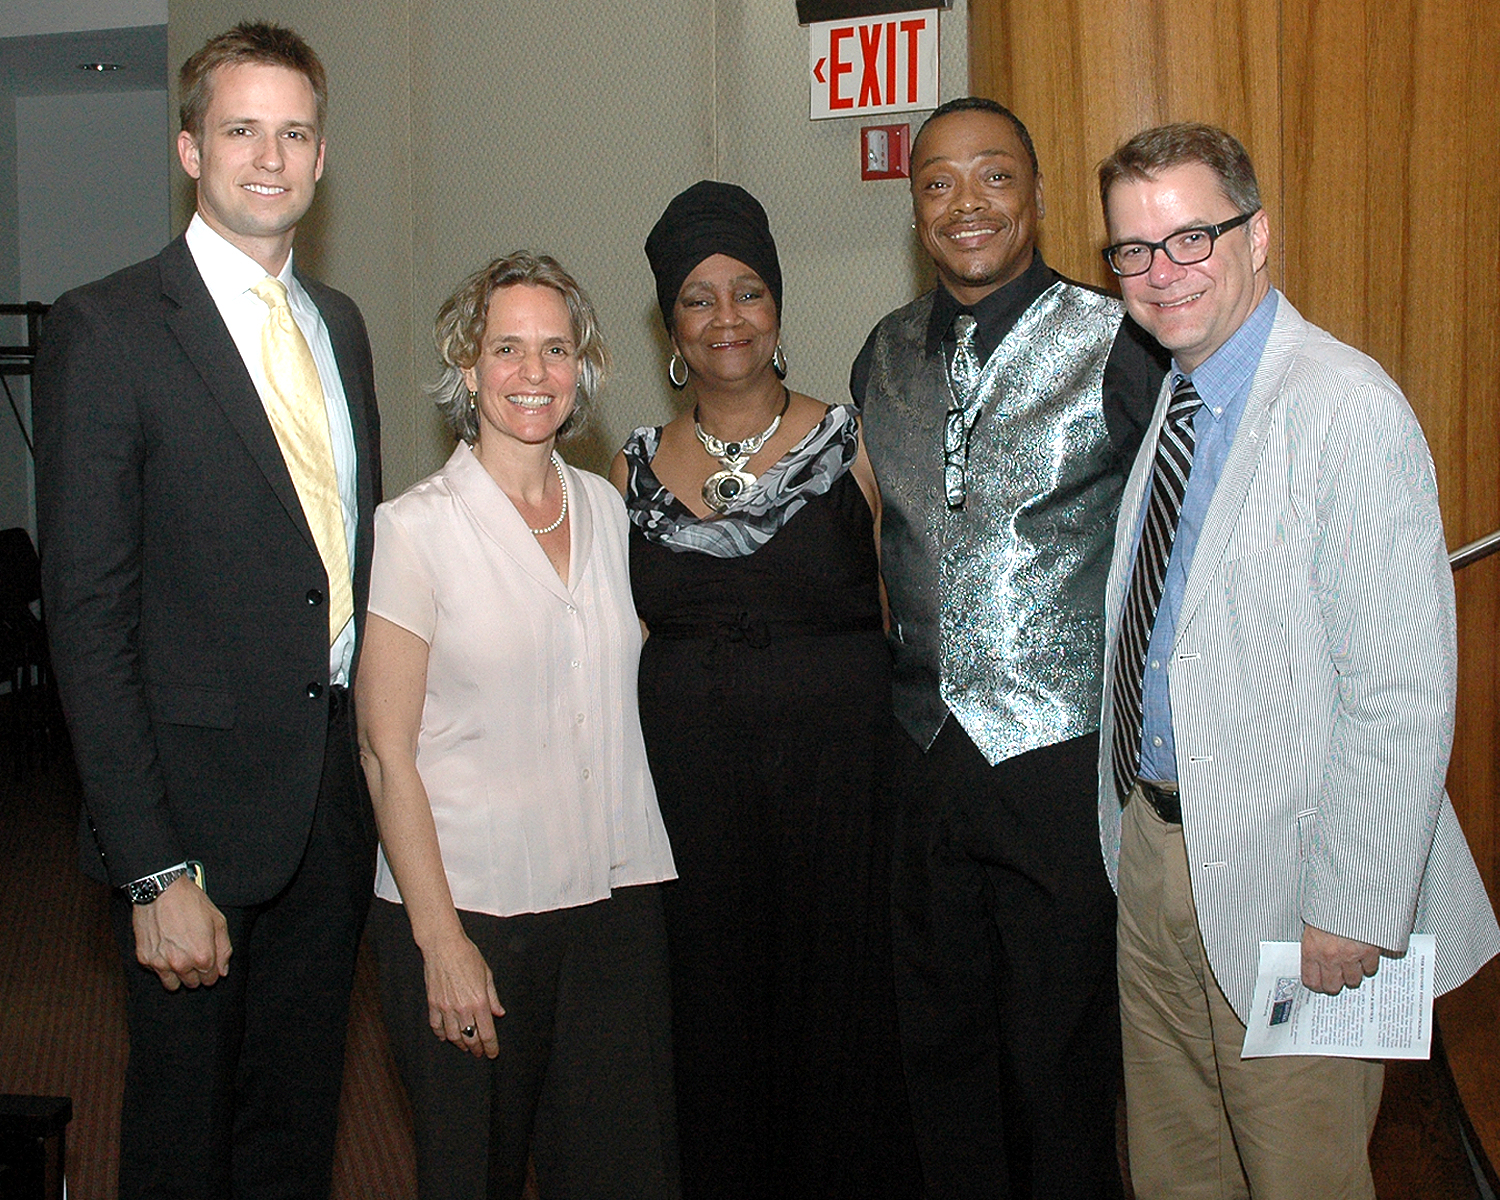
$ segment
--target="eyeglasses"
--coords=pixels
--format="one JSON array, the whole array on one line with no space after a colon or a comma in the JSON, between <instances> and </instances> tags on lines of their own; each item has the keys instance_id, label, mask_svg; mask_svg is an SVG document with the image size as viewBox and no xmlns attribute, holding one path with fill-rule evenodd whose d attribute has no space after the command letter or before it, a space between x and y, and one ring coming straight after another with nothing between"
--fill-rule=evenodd
<instances>
[{"instance_id":1,"label":"eyeglasses","mask_svg":"<svg viewBox=\"0 0 1500 1200\"><path fill-rule=\"evenodd\" d=\"M1160 250L1175 264L1181 266L1192 265L1206 260L1211 256L1218 237L1247 223L1256 213L1242 214L1220 224L1187 228L1177 232L1160 242L1128 241L1111 245L1102 251L1105 261L1118 277L1133 277L1147 273L1153 264L1155 252Z\"/></svg>"}]
</instances>

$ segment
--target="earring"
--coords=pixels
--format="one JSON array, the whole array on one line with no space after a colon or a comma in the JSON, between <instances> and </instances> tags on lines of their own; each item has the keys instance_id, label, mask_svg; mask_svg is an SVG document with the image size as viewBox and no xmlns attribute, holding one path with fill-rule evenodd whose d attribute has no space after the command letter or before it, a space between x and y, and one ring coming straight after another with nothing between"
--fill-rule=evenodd
<instances>
[{"instance_id":1,"label":"earring","mask_svg":"<svg viewBox=\"0 0 1500 1200\"><path fill-rule=\"evenodd\" d=\"M679 352L674 352L669 360L668 371L669 380L675 389L682 389L688 381L688 367L685 360Z\"/></svg>"},{"instance_id":2,"label":"earring","mask_svg":"<svg viewBox=\"0 0 1500 1200\"><path fill-rule=\"evenodd\" d=\"M467 390L466 407L462 424L464 428L460 429L459 434L462 440L471 447L477 443L479 428L476 400L477 392L473 390Z\"/></svg>"},{"instance_id":3,"label":"earring","mask_svg":"<svg viewBox=\"0 0 1500 1200\"><path fill-rule=\"evenodd\" d=\"M784 380L788 372L788 365L786 353L779 341L772 356L772 364L773 370L779 379Z\"/></svg>"}]
</instances>

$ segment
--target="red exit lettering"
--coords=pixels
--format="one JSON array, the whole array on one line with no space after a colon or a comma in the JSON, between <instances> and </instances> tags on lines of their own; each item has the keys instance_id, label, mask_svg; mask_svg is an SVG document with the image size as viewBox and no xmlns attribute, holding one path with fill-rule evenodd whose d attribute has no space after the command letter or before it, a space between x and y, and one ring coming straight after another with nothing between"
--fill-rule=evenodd
<instances>
[{"instance_id":1,"label":"red exit lettering","mask_svg":"<svg viewBox=\"0 0 1500 1200\"><path fill-rule=\"evenodd\" d=\"M827 60L820 59L814 67L814 77L824 83L823 66L828 63L828 107L834 111L897 104L899 50L905 46L905 103L916 103L918 96L918 37L926 29L928 19L924 17L856 26L833 27L829 32L829 54ZM857 61L845 55L855 49L851 41L858 32L860 79L857 102L853 91L846 93L841 88L841 77L853 73ZM847 52L844 43L850 43Z\"/></svg>"}]
</instances>

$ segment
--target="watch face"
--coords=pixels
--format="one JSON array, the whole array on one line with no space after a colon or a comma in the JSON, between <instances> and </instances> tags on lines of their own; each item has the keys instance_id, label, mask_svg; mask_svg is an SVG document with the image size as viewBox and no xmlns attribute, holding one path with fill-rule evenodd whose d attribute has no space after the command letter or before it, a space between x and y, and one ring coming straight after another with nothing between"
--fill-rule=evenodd
<instances>
[{"instance_id":1,"label":"watch face","mask_svg":"<svg viewBox=\"0 0 1500 1200\"><path fill-rule=\"evenodd\" d=\"M129 884L127 889L132 902L137 905L151 904L160 894L161 888L155 876Z\"/></svg>"},{"instance_id":2,"label":"watch face","mask_svg":"<svg viewBox=\"0 0 1500 1200\"><path fill-rule=\"evenodd\" d=\"M126 885L127 892L133 904L142 905L153 903L164 890L179 878L189 873L186 867L178 867L145 878Z\"/></svg>"}]
</instances>

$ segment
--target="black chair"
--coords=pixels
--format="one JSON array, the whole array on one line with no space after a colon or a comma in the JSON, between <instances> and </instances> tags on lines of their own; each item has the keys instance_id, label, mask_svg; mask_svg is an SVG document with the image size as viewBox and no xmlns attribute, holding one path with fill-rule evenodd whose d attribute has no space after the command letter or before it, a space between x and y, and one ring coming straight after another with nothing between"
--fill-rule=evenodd
<instances>
[{"instance_id":1,"label":"black chair","mask_svg":"<svg viewBox=\"0 0 1500 1200\"><path fill-rule=\"evenodd\" d=\"M66 1128L73 1115L71 1098L0 1094L0 1198L10 1200L61 1200L65 1193Z\"/></svg>"},{"instance_id":2,"label":"black chair","mask_svg":"<svg viewBox=\"0 0 1500 1200\"><path fill-rule=\"evenodd\" d=\"M23 777L37 761L46 762L63 734L61 710L51 669L44 623L33 606L40 606L40 563L29 533L20 527L0 530L0 672L0 680L8 687L6 737L13 750L15 777Z\"/></svg>"}]
</instances>

